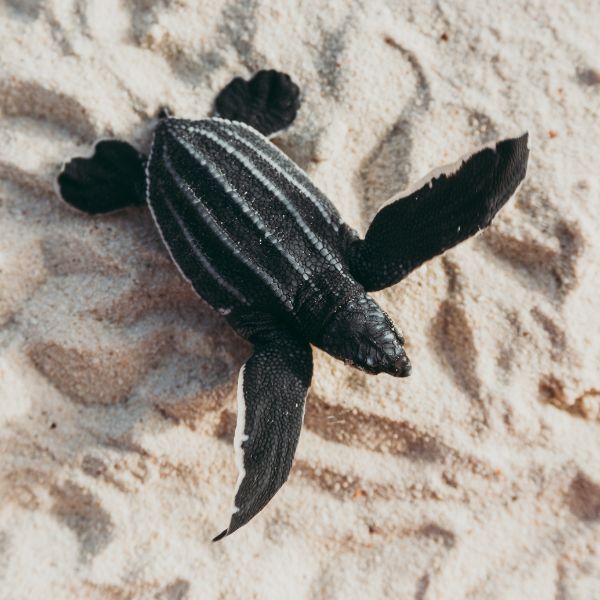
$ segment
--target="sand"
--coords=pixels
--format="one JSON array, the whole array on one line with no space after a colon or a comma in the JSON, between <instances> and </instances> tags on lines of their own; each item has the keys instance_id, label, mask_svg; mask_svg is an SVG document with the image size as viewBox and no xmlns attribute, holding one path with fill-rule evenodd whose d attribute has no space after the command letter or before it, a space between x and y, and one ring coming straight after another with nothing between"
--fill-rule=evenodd
<instances>
[{"instance_id":1,"label":"sand","mask_svg":"<svg viewBox=\"0 0 600 600\"><path fill-rule=\"evenodd\" d=\"M0 598L43 598L219 598L599 599L600 595L600 171L600 13L597 2L383 2L257 2L70 0L3 0L0 13ZM350 224L363 231L385 199L433 169L494 139L530 131L532 149L527 181L489 230L414 272L402 284L375 296L404 331L414 370L409 380L364 375L315 350L315 374L296 462L287 485L253 522L218 545L209 540L226 525L236 474L232 444L237 373L251 350L189 288L172 265L147 211L138 208L95 219L69 210L53 194L53 179L63 159L86 152L97 137L121 136L147 149L153 118L161 105L186 118L207 116L215 93L234 75L246 76L265 66L289 71L304 90L298 122L275 140L328 193Z\"/></svg>"}]
</instances>

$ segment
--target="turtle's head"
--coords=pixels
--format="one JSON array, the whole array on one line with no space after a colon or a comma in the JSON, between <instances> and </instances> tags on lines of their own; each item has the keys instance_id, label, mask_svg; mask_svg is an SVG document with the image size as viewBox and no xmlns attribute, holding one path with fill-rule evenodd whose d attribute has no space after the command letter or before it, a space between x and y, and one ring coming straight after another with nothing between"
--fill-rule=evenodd
<instances>
[{"instance_id":1,"label":"turtle's head","mask_svg":"<svg viewBox=\"0 0 600 600\"><path fill-rule=\"evenodd\" d=\"M351 300L335 312L326 325L318 345L331 355L372 374L385 373L399 377L407 377L411 371L410 362L403 348L404 340L387 315L373 299L365 294Z\"/></svg>"}]
</instances>

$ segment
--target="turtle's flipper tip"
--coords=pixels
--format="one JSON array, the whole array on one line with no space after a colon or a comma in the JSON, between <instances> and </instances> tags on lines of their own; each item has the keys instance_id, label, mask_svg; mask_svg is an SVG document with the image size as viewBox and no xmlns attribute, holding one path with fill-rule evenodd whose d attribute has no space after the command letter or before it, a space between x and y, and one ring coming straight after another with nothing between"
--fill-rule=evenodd
<instances>
[{"instance_id":1,"label":"turtle's flipper tip","mask_svg":"<svg viewBox=\"0 0 600 600\"><path fill-rule=\"evenodd\" d=\"M524 142L527 146L529 149L529 133L528 131L524 131L517 139L520 141Z\"/></svg>"},{"instance_id":2,"label":"turtle's flipper tip","mask_svg":"<svg viewBox=\"0 0 600 600\"><path fill-rule=\"evenodd\" d=\"M502 140L496 144L496 150L510 158L514 162L520 162L522 167L527 165L531 148L529 145L529 132L525 131L524 133L513 138L509 138Z\"/></svg>"},{"instance_id":3,"label":"turtle's flipper tip","mask_svg":"<svg viewBox=\"0 0 600 600\"><path fill-rule=\"evenodd\" d=\"M212 539L212 542L216 542L222 539L228 535L228 529L226 529L224 530Z\"/></svg>"}]
</instances>

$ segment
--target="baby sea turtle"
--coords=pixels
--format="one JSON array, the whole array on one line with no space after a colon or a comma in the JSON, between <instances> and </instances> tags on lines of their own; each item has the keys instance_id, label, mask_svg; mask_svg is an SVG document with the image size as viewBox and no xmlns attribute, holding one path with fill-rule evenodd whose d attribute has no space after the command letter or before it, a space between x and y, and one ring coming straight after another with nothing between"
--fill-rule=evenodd
<instances>
[{"instance_id":1,"label":"baby sea turtle","mask_svg":"<svg viewBox=\"0 0 600 600\"><path fill-rule=\"evenodd\" d=\"M291 124L299 107L299 89L288 75L272 70L259 72L248 81L236 77L216 96L216 117L194 121L163 115L156 127L148 158L123 141L105 140L98 142L91 158L75 158L66 164L57 179L61 197L76 209L95 214L147 203L173 261L198 294L224 317L236 332L254 344L254 352L239 373L237 422L234 443L239 474L230 524L215 540L234 532L264 508L288 477L303 422L304 405L312 375L311 344L368 373L406 377L412 368L404 349L404 338L369 293L398 283L416 267L487 227L525 176L528 157L527 134L486 147L448 167L437 170L405 192L395 196L376 214L363 239L343 221L332 202L311 182L306 173L265 137Z\"/></svg>"}]
</instances>

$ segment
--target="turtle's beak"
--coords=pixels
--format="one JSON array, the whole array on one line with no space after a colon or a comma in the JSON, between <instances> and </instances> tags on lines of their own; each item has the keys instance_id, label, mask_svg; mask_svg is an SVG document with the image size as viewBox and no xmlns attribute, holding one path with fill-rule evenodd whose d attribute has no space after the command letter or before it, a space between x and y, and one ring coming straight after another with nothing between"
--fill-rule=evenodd
<instances>
[{"instance_id":1,"label":"turtle's beak","mask_svg":"<svg viewBox=\"0 0 600 600\"><path fill-rule=\"evenodd\" d=\"M402 354L397 358L394 361L387 372L392 375L398 377L408 377L411 373L412 367L409 359L402 349Z\"/></svg>"}]
</instances>

